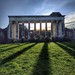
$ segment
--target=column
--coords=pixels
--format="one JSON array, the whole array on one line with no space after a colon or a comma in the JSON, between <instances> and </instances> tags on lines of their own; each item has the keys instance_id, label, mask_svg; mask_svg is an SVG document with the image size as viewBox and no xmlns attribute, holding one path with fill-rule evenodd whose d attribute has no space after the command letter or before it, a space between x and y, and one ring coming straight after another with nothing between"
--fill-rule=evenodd
<instances>
[{"instance_id":1,"label":"column","mask_svg":"<svg viewBox=\"0 0 75 75\"><path fill-rule=\"evenodd\" d=\"M60 21L60 28L59 37L62 37L62 21Z\"/></svg>"},{"instance_id":2,"label":"column","mask_svg":"<svg viewBox=\"0 0 75 75\"><path fill-rule=\"evenodd\" d=\"M34 39L36 39L36 21L34 21Z\"/></svg>"},{"instance_id":3,"label":"column","mask_svg":"<svg viewBox=\"0 0 75 75\"><path fill-rule=\"evenodd\" d=\"M18 22L16 22L16 40L19 40L18 31Z\"/></svg>"},{"instance_id":4,"label":"column","mask_svg":"<svg viewBox=\"0 0 75 75\"><path fill-rule=\"evenodd\" d=\"M47 36L47 22L46 20L45 27L45 39Z\"/></svg>"},{"instance_id":5,"label":"column","mask_svg":"<svg viewBox=\"0 0 75 75\"><path fill-rule=\"evenodd\" d=\"M18 40L19 38L19 23L18 25Z\"/></svg>"},{"instance_id":6,"label":"column","mask_svg":"<svg viewBox=\"0 0 75 75\"><path fill-rule=\"evenodd\" d=\"M61 38L63 35L63 22L62 20L60 24L61 26Z\"/></svg>"},{"instance_id":7,"label":"column","mask_svg":"<svg viewBox=\"0 0 75 75\"><path fill-rule=\"evenodd\" d=\"M65 34L64 31L65 27L64 29L64 25L63 21L60 21L60 30L59 35L60 33L59 37L62 38L63 38Z\"/></svg>"},{"instance_id":8,"label":"column","mask_svg":"<svg viewBox=\"0 0 75 75\"><path fill-rule=\"evenodd\" d=\"M30 38L30 20L28 23L28 41Z\"/></svg>"},{"instance_id":9,"label":"column","mask_svg":"<svg viewBox=\"0 0 75 75\"><path fill-rule=\"evenodd\" d=\"M65 27L64 20L62 20L62 34L64 37L65 33Z\"/></svg>"},{"instance_id":10,"label":"column","mask_svg":"<svg viewBox=\"0 0 75 75\"><path fill-rule=\"evenodd\" d=\"M60 37L61 33L61 28L60 21L58 21L58 29L57 27L58 32L56 33L58 33L58 37Z\"/></svg>"},{"instance_id":11,"label":"column","mask_svg":"<svg viewBox=\"0 0 75 75\"><path fill-rule=\"evenodd\" d=\"M22 22L22 39L26 38L24 36L24 22Z\"/></svg>"},{"instance_id":12,"label":"column","mask_svg":"<svg viewBox=\"0 0 75 75\"><path fill-rule=\"evenodd\" d=\"M9 36L10 34L9 39L12 39L12 21L9 21Z\"/></svg>"},{"instance_id":13,"label":"column","mask_svg":"<svg viewBox=\"0 0 75 75\"><path fill-rule=\"evenodd\" d=\"M51 22L51 40L53 36L53 29L52 20Z\"/></svg>"},{"instance_id":14,"label":"column","mask_svg":"<svg viewBox=\"0 0 75 75\"><path fill-rule=\"evenodd\" d=\"M56 37L58 37L58 21L56 21Z\"/></svg>"},{"instance_id":15,"label":"column","mask_svg":"<svg viewBox=\"0 0 75 75\"><path fill-rule=\"evenodd\" d=\"M40 40L41 38L41 33L42 29L41 20L40 22Z\"/></svg>"}]
</instances>

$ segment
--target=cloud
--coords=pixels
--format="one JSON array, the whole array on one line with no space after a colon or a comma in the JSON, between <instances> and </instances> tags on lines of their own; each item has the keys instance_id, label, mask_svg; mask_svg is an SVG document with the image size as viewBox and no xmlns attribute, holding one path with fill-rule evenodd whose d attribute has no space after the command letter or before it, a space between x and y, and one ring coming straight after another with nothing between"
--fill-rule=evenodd
<instances>
[{"instance_id":1,"label":"cloud","mask_svg":"<svg viewBox=\"0 0 75 75\"><path fill-rule=\"evenodd\" d=\"M53 12L58 12L56 11L63 13L61 14L68 15L66 17L66 21L68 21L68 22L72 20L74 20L74 18L73 18L75 14L74 15L75 9L75 0L0 0L0 11L1 9L0 14L0 18L1 18L0 22L1 20L0 25L1 25L3 26L1 27L5 27L2 25L4 25L8 24L6 23L9 22L7 18L8 18L8 15L43 15L41 14L45 15L48 15ZM74 12L73 13L73 14L70 13Z\"/></svg>"},{"instance_id":2,"label":"cloud","mask_svg":"<svg viewBox=\"0 0 75 75\"><path fill-rule=\"evenodd\" d=\"M71 22L75 21L75 13L74 12L70 14L65 17L65 23Z\"/></svg>"},{"instance_id":3,"label":"cloud","mask_svg":"<svg viewBox=\"0 0 75 75\"><path fill-rule=\"evenodd\" d=\"M59 10L60 11L66 15L71 14L69 13L75 12L75 0L65 0L63 5L62 5L56 10Z\"/></svg>"},{"instance_id":4,"label":"cloud","mask_svg":"<svg viewBox=\"0 0 75 75\"><path fill-rule=\"evenodd\" d=\"M61 12L65 9L63 7L70 1L66 0L62 0L64 1L58 0L55 1L55 0L50 1L52 0L43 0L43 1L39 7L37 8L36 9L34 13L35 14L47 14L47 15L51 13L52 12L56 12L57 11Z\"/></svg>"},{"instance_id":5,"label":"cloud","mask_svg":"<svg viewBox=\"0 0 75 75\"><path fill-rule=\"evenodd\" d=\"M46 7L46 2L49 0L43 0L43 1L40 6L37 7L39 8L36 8L34 13L32 14L40 14L41 13L42 15L42 11L45 12L44 10Z\"/></svg>"}]
</instances>

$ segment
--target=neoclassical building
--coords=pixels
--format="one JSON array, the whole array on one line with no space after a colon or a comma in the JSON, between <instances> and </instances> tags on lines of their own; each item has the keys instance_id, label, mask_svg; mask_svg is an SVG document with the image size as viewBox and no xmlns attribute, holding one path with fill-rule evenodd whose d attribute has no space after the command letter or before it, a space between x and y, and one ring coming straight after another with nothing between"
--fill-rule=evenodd
<instances>
[{"instance_id":1,"label":"neoclassical building","mask_svg":"<svg viewBox=\"0 0 75 75\"><path fill-rule=\"evenodd\" d=\"M54 39L58 38L61 39L59 38L63 39L65 34L65 26L64 22L65 16L58 12L53 12L49 15L34 15L28 16L30 15L26 16L8 16L9 18L8 35L9 40L10 39L14 39L18 40L23 39L30 40L31 39L31 35L30 30L31 32L30 27L31 23L34 23L33 36L34 40L35 39L37 38L37 34L36 30L37 28L36 27L36 23L39 23L39 29L40 27L39 32L39 38L43 37L42 36L42 23L45 23L45 34L44 38L47 37L51 38L51 39L55 38ZM52 23L51 24L50 36L46 36L48 35L47 25L48 23ZM24 25L27 24L28 24L28 28Z\"/></svg>"}]
</instances>

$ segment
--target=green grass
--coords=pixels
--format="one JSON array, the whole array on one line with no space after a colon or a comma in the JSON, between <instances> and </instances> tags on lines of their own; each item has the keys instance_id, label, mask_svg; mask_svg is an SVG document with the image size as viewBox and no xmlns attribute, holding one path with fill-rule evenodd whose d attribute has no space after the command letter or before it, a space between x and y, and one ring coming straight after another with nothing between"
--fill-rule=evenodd
<instances>
[{"instance_id":1,"label":"green grass","mask_svg":"<svg viewBox=\"0 0 75 75\"><path fill-rule=\"evenodd\" d=\"M14 44L0 44L0 75L75 75L75 42L65 42L61 43L57 42L53 43L55 42L52 42L48 43L27 43L19 44L21 43L17 44L18 43Z\"/></svg>"}]
</instances>

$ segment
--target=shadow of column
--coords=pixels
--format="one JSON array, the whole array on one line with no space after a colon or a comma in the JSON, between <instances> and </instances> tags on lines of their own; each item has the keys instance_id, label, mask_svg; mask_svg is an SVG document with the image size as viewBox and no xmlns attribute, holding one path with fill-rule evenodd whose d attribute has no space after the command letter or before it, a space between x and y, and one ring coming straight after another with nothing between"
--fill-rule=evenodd
<instances>
[{"instance_id":1,"label":"shadow of column","mask_svg":"<svg viewBox=\"0 0 75 75\"><path fill-rule=\"evenodd\" d=\"M1 48L2 48L10 46L10 44L8 45L9 44L1 46L0 47Z\"/></svg>"},{"instance_id":2,"label":"shadow of column","mask_svg":"<svg viewBox=\"0 0 75 75\"><path fill-rule=\"evenodd\" d=\"M31 48L38 43L35 43L31 45L15 53L5 58L0 62L0 66L8 62L9 62L19 56L24 52L25 52Z\"/></svg>"},{"instance_id":3,"label":"shadow of column","mask_svg":"<svg viewBox=\"0 0 75 75\"><path fill-rule=\"evenodd\" d=\"M68 53L75 58L75 51L73 49L69 48L68 49L68 45L67 48L64 44L56 42L56 44Z\"/></svg>"},{"instance_id":4,"label":"shadow of column","mask_svg":"<svg viewBox=\"0 0 75 75\"><path fill-rule=\"evenodd\" d=\"M35 64L32 74L33 75L51 75L50 62L48 50L48 43L44 43L44 45L40 54L37 61L37 64Z\"/></svg>"},{"instance_id":5,"label":"shadow of column","mask_svg":"<svg viewBox=\"0 0 75 75\"><path fill-rule=\"evenodd\" d=\"M26 43L25 44L21 44L20 46L20 44L16 46L10 47L6 49L0 51L1 52L3 52L8 51L21 46L25 45Z\"/></svg>"},{"instance_id":6,"label":"shadow of column","mask_svg":"<svg viewBox=\"0 0 75 75\"><path fill-rule=\"evenodd\" d=\"M64 42L66 43L62 43L65 45L75 50L75 42Z\"/></svg>"}]
</instances>

